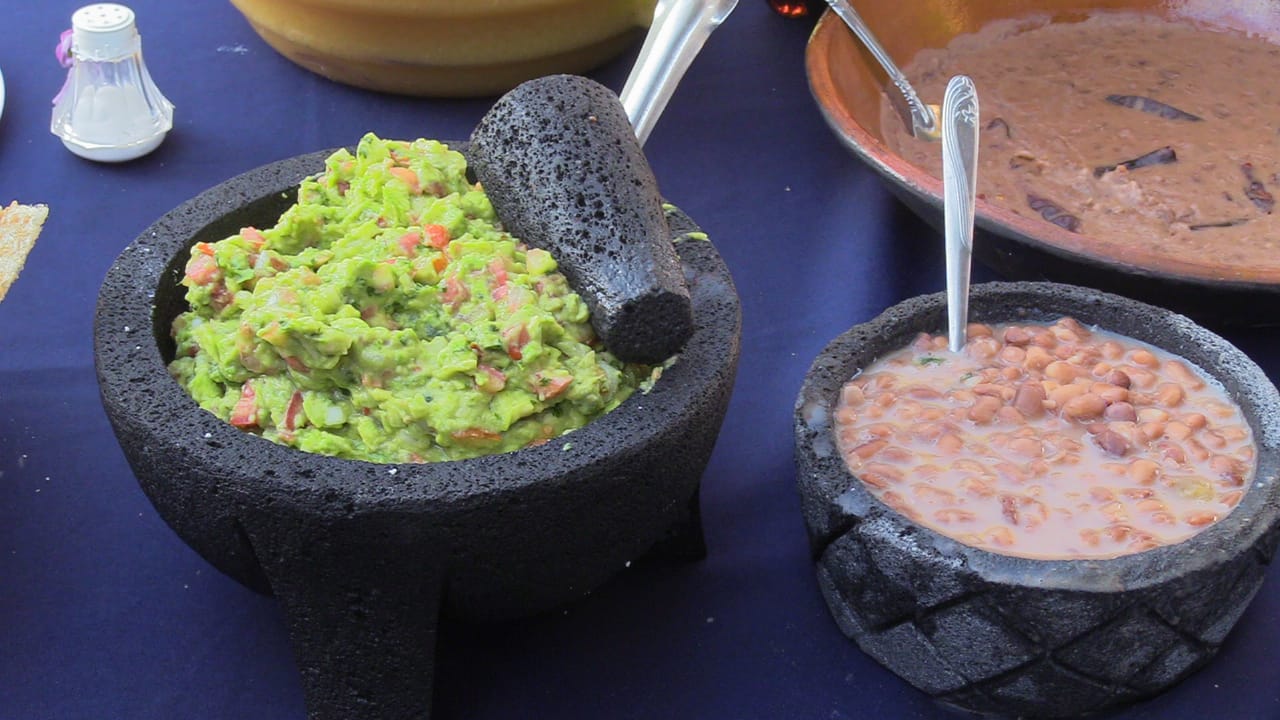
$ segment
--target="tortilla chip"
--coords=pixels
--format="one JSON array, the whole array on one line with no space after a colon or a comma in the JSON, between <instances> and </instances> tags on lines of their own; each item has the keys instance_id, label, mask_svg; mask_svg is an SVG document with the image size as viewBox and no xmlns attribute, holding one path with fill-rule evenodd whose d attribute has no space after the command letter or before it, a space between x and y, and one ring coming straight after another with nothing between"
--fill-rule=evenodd
<instances>
[{"instance_id":1,"label":"tortilla chip","mask_svg":"<svg viewBox=\"0 0 1280 720\"><path fill-rule=\"evenodd\" d=\"M0 301L4 298L10 285L16 280L24 264L25 259L35 242L48 215L48 208L44 205L21 205L14 201L6 208L0 209Z\"/></svg>"}]
</instances>

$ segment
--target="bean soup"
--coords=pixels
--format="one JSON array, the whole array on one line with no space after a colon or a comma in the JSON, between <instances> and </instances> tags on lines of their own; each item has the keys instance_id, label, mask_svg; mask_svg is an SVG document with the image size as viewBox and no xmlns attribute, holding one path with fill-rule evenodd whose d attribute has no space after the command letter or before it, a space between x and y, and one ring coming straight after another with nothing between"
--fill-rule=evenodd
<instances>
[{"instance_id":1,"label":"bean soup","mask_svg":"<svg viewBox=\"0 0 1280 720\"><path fill-rule=\"evenodd\" d=\"M956 36L946 48L921 50L903 70L924 98L941 98L948 78L962 72L973 79L981 97L980 198L1018 214L1088 236L1104 238L1169 259L1197 263L1208 257L1232 269L1280 268L1280 214L1273 212L1280 181L1277 133L1280 129L1280 86L1268 80L1280 64L1280 47L1261 39L1133 13L1097 13L1080 22L1050 22L1046 16L996 22L972 34ZM903 158L941 177L940 145L915 139L885 97L881 113L888 146Z\"/></svg>"},{"instance_id":2,"label":"bean soup","mask_svg":"<svg viewBox=\"0 0 1280 720\"><path fill-rule=\"evenodd\" d=\"M1048 559L1105 558L1180 542L1222 518L1239 503L1256 465L1252 433L1240 410L1220 385L1180 358L1151 346L1064 318L1051 325L969 325L967 344L961 353L950 353L945 335L921 334L910 346L879 359L844 386L835 413L837 440L850 469L878 499L914 521L964 543L1005 554Z\"/></svg>"}]
</instances>

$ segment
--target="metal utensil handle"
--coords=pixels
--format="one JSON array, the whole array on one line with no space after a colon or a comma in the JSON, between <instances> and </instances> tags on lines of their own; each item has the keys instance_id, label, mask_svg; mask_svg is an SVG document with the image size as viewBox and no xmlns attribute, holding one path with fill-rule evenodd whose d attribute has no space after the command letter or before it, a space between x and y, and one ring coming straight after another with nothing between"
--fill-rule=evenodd
<instances>
[{"instance_id":1,"label":"metal utensil handle","mask_svg":"<svg viewBox=\"0 0 1280 720\"><path fill-rule=\"evenodd\" d=\"M967 319L974 216L975 212L978 141L979 105L975 86L969 77L961 75L951 78L945 92L942 108L942 133L944 208L944 229L946 258L948 325L949 348L955 353L964 348Z\"/></svg>"},{"instance_id":2,"label":"metal utensil handle","mask_svg":"<svg viewBox=\"0 0 1280 720\"><path fill-rule=\"evenodd\" d=\"M933 110L922 101L903 73L880 44L854 8L849 0L826 0L829 6L855 34L882 67L891 81L903 95L908 105L915 135L935 140L938 133L937 120Z\"/></svg>"},{"instance_id":3,"label":"metal utensil handle","mask_svg":"<svg viewBox=\"0 0 1280 720\"><path fill-rule=\"evenodd\" d=\"M640 143L644 144L682 77L712 31L722 23L737 5L738 0L661 0L657 5L653 22L630 74L619 97Z\"/></svg>"}]
</instances>

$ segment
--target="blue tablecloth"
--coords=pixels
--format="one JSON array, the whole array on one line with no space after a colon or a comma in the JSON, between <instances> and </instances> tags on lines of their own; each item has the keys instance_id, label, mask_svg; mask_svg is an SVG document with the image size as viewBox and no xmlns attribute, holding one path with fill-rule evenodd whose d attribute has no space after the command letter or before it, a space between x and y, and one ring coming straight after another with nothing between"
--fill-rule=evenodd
<instances>
[{"instance_id":1,"label":"blue tablecloth","mask_svg":"<svg viewBox=\"0 0 1280 720\"><path fill-rule=\"evenodd\" d=\"M338 85L299 69L267 47L229 3L135 0L146 58L156 82L177 106L174 131L153 155L123 166L94 164L72 156L48 130L51 98L65 77L51 50L79 2L0 0L5 26L0 58L9 96L0 123L0 201L47 202L51 217L19 280L0 307L0 719L229 719L306 717L281 613L272 600L245 589L213 569L178 539L155 513L133 478L102 412L93 367L91 332L98 285L114 257L152 221L191 196L244 170L300 153L352 143L367 130L388 137L465 138L492 100L448 101L387 96ZM953 716L873 662L839 633L818 593L799 509L792 462L792 406L807 365L832 337L905 297L942 288L941 239L902 208L827 130L809 94L802 60L810 24L774 16L761 0L745 0L696 60L646 146L663 191L703 226L729 264L744 304L743 358L731 407L702 488L709 556L699 563L639 563L579 603L533 619L478 627L445 623L440 641L435 710L437 718L928 718ZM1170 692L1117 714L1120 718L1280 717L1280 578L1273 572L1216 661ZM1222 330L1280 380L1280 337L1274 331ZM619 90L635 51L592 75Z\"/></svg>"}]
</instances>

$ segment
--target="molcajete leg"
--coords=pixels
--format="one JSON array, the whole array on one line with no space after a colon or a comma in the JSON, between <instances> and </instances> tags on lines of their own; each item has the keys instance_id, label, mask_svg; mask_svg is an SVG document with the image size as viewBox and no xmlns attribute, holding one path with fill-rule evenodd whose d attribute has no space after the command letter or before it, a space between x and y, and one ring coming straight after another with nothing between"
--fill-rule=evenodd
<instances>
[{"instance_id":1,"label":"molcajete leg","mask_svg":"<svg viewBox=\"0 0 1280 720\"><path fill-rule=\"evenodd\" d=\"M424 558L420 549L392 540L398 533L353 532L349 527L294 527L276 520L245 520L246 530L272 587L286 614L292 648L302 676L309 719L314 720L424 720L430 716L437 625L443 577L432 558Z\"/></svg>"},{"instance_id":2,"label":"molcajete leg","mask_svg":"<svg viewBox=\"0 0 1280 720\"><path fill-rule=\"evenodd\" d=\"M682 561L694 561L704 559L707 553L700 509L700 481L688 502L687 514L674 522L666 537L654 546L651 552L653 556Z\"/></svg>"}]
</instances>

